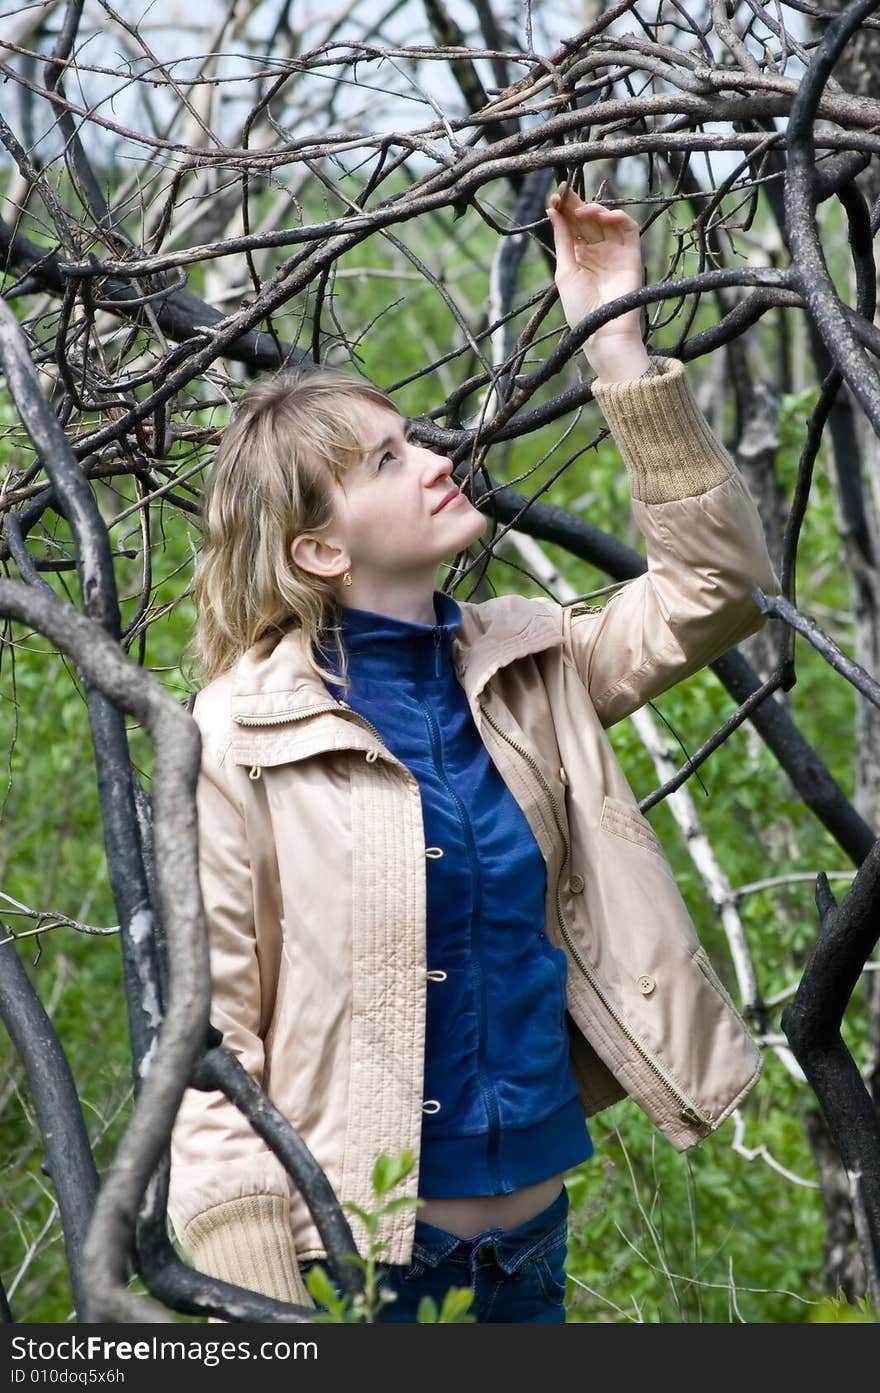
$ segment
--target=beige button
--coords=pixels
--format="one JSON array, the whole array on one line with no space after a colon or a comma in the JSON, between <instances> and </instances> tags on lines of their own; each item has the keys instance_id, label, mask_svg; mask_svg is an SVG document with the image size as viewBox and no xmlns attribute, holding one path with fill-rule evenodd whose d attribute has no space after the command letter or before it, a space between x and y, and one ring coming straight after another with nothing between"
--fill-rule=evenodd
<instances>
[{"instance_id":1,"label":"beige button","mask_svg":"<svg viewBox=\"0 0 880 1393\"><path fill-rule=\"evenodd\" d=\"M584 878L575 872L570 878L568 884L568 889L573 893L580 893L583 891L585 884Z\"/></svg>"},{"instance_id":2,"label":"beige button","mask_svg":"<svg viewBox=\"0 0 880 1393\"><path fill-rule=\"evenodd\" d=\"M650 974L642 974L637 979L637 985L640 992L644 995L649 995L654 991L656 984L655 980Z\"/></svg>"},{"instance_id":3,"label":"beige button","mask_svg":"<svg viewBox=\"0 0 880 1393\"><path fill-rule=\"evenodd\" d=\"M569 781L567 773L564 767L560 766L559 771L559 776L560 780L565 786L569 786Z\"/></svg>"}]
</instances>

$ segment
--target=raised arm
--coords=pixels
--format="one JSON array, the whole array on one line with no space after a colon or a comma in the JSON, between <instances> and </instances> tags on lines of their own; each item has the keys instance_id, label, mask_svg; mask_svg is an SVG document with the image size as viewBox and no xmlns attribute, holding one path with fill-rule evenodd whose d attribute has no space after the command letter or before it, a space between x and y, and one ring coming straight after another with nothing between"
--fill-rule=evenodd
<instances>
[{"instance_id":1,"label":"raised arm","mask_svg":"<svg viewBox=\"0 0 880 1393\"><path fill-rule=\"evenodd\" d=\"M584 351L597 376L592 389L627 467L633 516L646 541L647 572L620 588L598 613L575 613L566 607L564 632L569 655L591 696L603 727L611 726L762 627L766 619L749 594L754 581L768 594L781 590L768 550L760 514L744 479L699 410L679 361L665 358L649 359L642 341L638 311L631 311L604 326L585 342ZM581 201L562 184L549 203L557 254L556 281L566 318L572 327L595 309L643 283L638 225L624 213Z\"/></svg>"}]
</instances>

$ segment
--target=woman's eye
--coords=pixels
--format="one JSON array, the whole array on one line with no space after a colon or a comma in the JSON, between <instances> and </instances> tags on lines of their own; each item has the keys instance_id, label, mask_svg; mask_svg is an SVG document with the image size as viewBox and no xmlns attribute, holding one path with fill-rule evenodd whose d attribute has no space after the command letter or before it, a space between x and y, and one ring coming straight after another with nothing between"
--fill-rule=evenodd
<instances>
[{"instance_id":1,"label":"woman's eye","mask_svg":"<svg viewBox=\"0 0 880 1393\"><path fill-rule=\"evenodd\" d=\"M393 454L387 452L379 459L378 469L381 469L383 464L388 460L392 460L394 458Z\"/></svg>"}]
</instances>

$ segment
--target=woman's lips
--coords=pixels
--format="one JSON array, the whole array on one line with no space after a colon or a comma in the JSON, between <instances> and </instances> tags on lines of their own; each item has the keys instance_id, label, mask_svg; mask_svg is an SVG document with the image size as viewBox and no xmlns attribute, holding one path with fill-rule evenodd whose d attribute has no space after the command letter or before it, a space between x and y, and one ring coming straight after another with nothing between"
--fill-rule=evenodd
<instances>
[{"instance_id":1,"label":"woman's lips","mask_svg":"<svg viewBox=\"0 0 880 1393\"><path fill-rule=\"evenodd\" d=\"M439 512L444 509L451 506L455 506L463 500L464 496L460 489L454 493L450 494L447 498L435 511Z\"/></svg>"}]
</instances>

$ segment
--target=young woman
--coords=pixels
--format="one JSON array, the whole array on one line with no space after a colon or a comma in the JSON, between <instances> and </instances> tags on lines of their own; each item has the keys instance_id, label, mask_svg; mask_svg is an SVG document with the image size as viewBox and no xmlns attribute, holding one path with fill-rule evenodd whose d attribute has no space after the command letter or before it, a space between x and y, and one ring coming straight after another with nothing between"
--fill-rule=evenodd
<instances>
[{"instance_id":1,"label":"young woman","mask_svg":"<svg viewBox=\"0 0 880 1393\"><path fill-rule=\"evenodd\" d=\"M487 522L454 480L451 462L416 443L393 403L376 387L325 368L284 375L247 391L224 437L206 494L204 549L196 579L198 651L208 680L192 707L204 740L198 795L201 883L212 936L213 1023L303 1137L342 1200L372 1208L371 1171L377 1156L414 1150L418 1165L392 1192L423 1201L394 1209L381 1226L389 1320L414 1321L421 1296L469 1285L477 1321L564 1322L568 1171L593 1153L585 1119L628 1093L679 1151L712 1134L757 1080L761 1056L701 947L655 832L641 814L605 730L763 625L749 587L778 591L758 512L743 479L697 409L679 362L647 357L636 312L611 322L584 345L599 402L627 466L634 517L646 540L648 569L599 608L515 595L462 603L435 587L439 568L481 537ZM222 1095L188 1091L173 1136L170 1212L181 1243L201 1271L311 1307L303 1276L326 1252L307 1207L277 1160ZM642 283L638 227L625 213L583 203L564 187L550 198L560 298L569 323ZM366 1228L353 1217L354 1241L366 1252Z\"/></svg>"}]
</instances>

